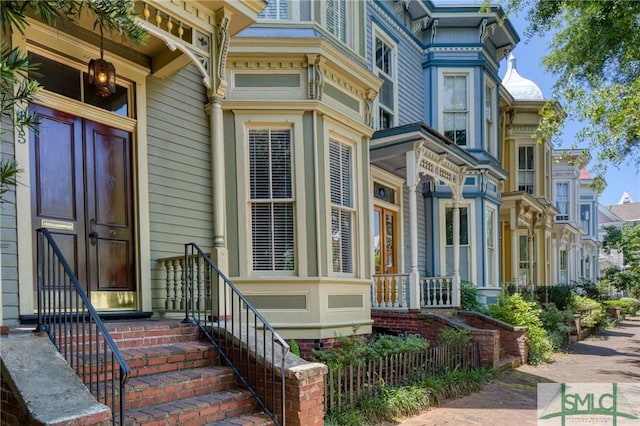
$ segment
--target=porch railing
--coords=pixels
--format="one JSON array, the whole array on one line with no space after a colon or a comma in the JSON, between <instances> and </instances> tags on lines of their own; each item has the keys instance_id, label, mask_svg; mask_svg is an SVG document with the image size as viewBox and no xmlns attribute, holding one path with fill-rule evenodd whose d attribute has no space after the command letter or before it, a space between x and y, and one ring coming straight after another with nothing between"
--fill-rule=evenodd
<instances>
[{"instance_id":1,"label":"porch railing","mask_svg":"<svg viewBox=\"0 0 640 426\"><path fill-rule=\"evenodd\" d=\"M378 274L372 276L371 296L372 294L372 308L405 308L409 307L409 274Z\"/></svg>"},{"instance_id":2,"label":"porch railing","mask_svg":"<svg viewBox=\"0 0 640 426\"><path fill-rule=\"evenodd\" d=\"M421 307L453 307L453 281L452 277L428 277L420 279L420 289Z\"/></svg>"},{"instance_id":3,"label":"porch railing","mask_svg":"<svg viewBox=\"0 0 640 426\"><path fill-rule=\"evenodd\" d=\"M49 231L43 228L37 230L37 332L46 332L51 341L99 402L111 408L113 424L125 425L125 385L129 377L130 369L117 347L60 249Z\"/></svg>"},{"instance_id":4,"label":"porch railing","mask_svg":"<svg viewBox=\"0 0 640 426\"><path fill-rule=\"evenodd\" d=\"M185 245L185 255L182 262L174 263L174 272L177 267L184 282L183 288L177 280L174 285L176 292L172 304L182 303L185 314L185 321L196 323L202 332L217 349L222 357L232 369L238 378L254 396L260 406L276 425L285 425L285 359L289 351L289 346L262 316L196 244L190 243Z\"/></svg>"}]
</instances>

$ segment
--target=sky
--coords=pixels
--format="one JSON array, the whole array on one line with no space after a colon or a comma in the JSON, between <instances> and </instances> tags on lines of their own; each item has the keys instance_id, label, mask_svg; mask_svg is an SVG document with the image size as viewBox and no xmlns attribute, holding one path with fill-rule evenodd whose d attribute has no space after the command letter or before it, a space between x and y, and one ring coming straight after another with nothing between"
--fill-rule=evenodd
<instances>
[{"instance_id":1,"label":"sky","mask_svg":"<svg viewBox=\"0 0 640 426\"><path fill-rule=\"evenodd\" d=\"M533 81L539 86L546 98L551 98L553 93L553 86L556 80L554 76L546 72L541 62L546 53L548 44L551 39L550 35L540 38L535 38L528 40L524 33L527 26L526 18L521 15L509 17L521 40L512 52L516 58L516 66L520 75ZM623 164L619 166L609 166L605 175L607 186L600 195L599 200L600 204L605 205L617 204L625 191L629 193L633 202L640 202L640 174L637 167L631 164ZM573 137L580 128L580 124L576 122L565 125L562 140L562 146L555 146L555 148L570 148L573 142ZM505 58L500 65L499 75L503 77L506 71L507 63ZM584 148L582 145L577 148Z\"/></svg>"}]
</instances>

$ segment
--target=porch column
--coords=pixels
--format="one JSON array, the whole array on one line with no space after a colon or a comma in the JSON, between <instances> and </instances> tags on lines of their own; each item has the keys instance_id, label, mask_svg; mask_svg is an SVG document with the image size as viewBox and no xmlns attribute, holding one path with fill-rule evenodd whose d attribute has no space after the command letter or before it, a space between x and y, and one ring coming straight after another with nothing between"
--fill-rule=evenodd
<instances>
[{"instance_id":1,"label":"porch column","mask_svg":"<svg viewBox=\"0 0 640 426\"><path fill-rule=\"evenodd\" d=\"M209 69L212 84L208 95L209 103L206 108L209 114L212 176L213 224L213 246L211 250L211 259L223 273L228 274L228 251L226 245L226 222L225 218L226 198L226 175L224 145L224 136L222 102L226 93L227 84L226 77L226 59L230 40L229 27L231 12L221 7L215 14L215 34L211 37L210 50L211 63ZM230 290L223 285L218 285L219 293L212 296L219 301L226 300L228 304L232 299L229 294ZM217 304L223 312L232 312L230 306L224 307L221 302ZM217 321L227 320L221 316L219 311ZM225 298L224 290L228 292ZM215 280L221 279L216 276Z\"/></svg>"},{"instance_id":2,"label":"porch column","mask_svg":"<svg viewBox=\"0 0 640 426\"><path fill-rule=\"evenodd\" d=\"M418 155L415 151L406 152L407 176L406 182L409 192L409 215L410 237L410 257L411 261L410 278L409 305L410 309L420 309L420 304L419 294L420 280L418 265L418 251L417 200L416 191L420 178L418 171L417 159Z\"/></svg>"},{"instance_id":3,"label":"porch column","mask_svg":"<svg viewBox=\"0 0 640 426\"><path fill-rule=\"evenodd\" d=\"M515 208L512 208L510 212L511 214L510 222L511 250L511 270L512 276L511 280L514 285L517 285L518 280L519 266L519 244L517 230L517 220L516 215L517 213Z\"/></svg>"},{"instance_id":4,"label":"porch column","mask_svg":"<svg viewBox=\"0 0 640 426\"><path fill-rule=\"evenodd\" d=\"M460 273L459 269L460 257L460 210L459 203L454 196L452 210L452 217L453 225L452 229L453 235L453 280L452 303L453 307L460 306Z\"/></svg>"}]
</instances>

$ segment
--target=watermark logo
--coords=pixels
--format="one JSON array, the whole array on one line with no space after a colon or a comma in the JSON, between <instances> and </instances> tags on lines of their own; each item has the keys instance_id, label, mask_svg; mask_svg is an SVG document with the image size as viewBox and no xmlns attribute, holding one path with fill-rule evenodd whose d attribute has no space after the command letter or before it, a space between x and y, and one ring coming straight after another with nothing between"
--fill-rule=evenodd
<instances>
[{"instance_id":1,"label":"watermark logo","mask_svg":"<svg viewBox=\"0 0 640 426\"><path fill-rule=\"evenodd\" d=\"M591 424L621 426L631 425L640 426L640 384L620 383L607 384L591 383L538 383L538 426Z\"/></svg>"}]
</instances>

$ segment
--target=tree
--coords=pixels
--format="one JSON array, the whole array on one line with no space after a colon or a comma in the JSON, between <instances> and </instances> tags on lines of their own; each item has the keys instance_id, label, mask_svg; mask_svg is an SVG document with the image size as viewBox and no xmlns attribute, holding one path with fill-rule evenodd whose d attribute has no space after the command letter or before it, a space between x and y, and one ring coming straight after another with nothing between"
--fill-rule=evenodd
<instances>
[{"instance_id":1,"label":"tree","mask_svg":"<svg viewBox=\"0 0 640 426\"><path fill-rule=\"evenodd\" d=\"M0 0L0 18L2 37L0 44L0 119L3 124L9 124L19 139L24 142L27 128L37 132L38 117L29 113L28 104L36 98L38 91L42 88L38 82L30 78L36 71L37 65L30 62L28 54L17 48L13 48L5 41L13 28L23 33L28 24L26 16L33 16L52 26L58 21L72 21L78 19L86 8L94 18L94 29L99 26L113 34L120 34L123 40L127 39L140 43L146 39L146 31L135 22L134 0L18 0ZM16 184L16 177L20 170L15 159L0 160L0 202L4 201L4 194ZM5 132L0 130L0 137Z\"/></svg>"},{"instance_id":2,"label":"tree","mask_svg":"<svg viewBox=\"0 0 640 426\"><path fill-rule=\"evenodd\" d=\"M607 271L606 275L612 284L619 289L628 289L633 296L640 297L640 224L626 224L619 228L611 226L605 228L606 234L603 240L603 250L607 253L614 249L623 254L624 267L620 269L611 269Z\"/></svg>"},{"instance_id":3,"label":"tree","mask_svg":"<svg viewBox=\"0 0 640 426\"><path fill-rule=\"evenodd\" d=\"M581 0L504 0L507 13L520 12L529 17L529 26L525 32L526 36L542 35L550 32L554 34L548 53L543 60L544 66L558 77L555 87L555 97L561 100L568 119L576 119L584 126L577 136L576 144L589 147L584 152L596 153L593 172L597 175L596 186L601 190L604 183L602 176L608 167L628 162L640 166L640 60L640 2L624 0L588 1ZM543 114L543 122L538 133L538 138L557 137L564 118L550 107Z\"/></svg>"}]
</instances>

